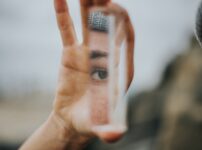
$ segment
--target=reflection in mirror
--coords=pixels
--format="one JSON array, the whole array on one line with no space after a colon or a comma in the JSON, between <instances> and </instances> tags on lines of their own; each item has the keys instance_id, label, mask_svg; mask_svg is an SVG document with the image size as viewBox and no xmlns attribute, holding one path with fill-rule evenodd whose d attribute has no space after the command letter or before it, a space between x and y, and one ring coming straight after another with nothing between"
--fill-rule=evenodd
<instances>
[{"instance_id":1,"label":"reflection in mirror","mask_svg":"<svg viewBox=\"0 0 202 150\"><path fill-rule=\"evenodd\" d=\"M126 63L126 52L124 46L124 34L123 25L122 21L113 15L104 13L104 12L94 8L89 12L88 21L88 46L90 50L90 72L89 70L90 78L90 82L89 87L91 95L90 106L91 122L93 126L100 130L110 130L120 128L121 132L126 129L126 108L127 102L124 100L126 91L126 74L127 70Z\"/></svg>"}]
</instances>

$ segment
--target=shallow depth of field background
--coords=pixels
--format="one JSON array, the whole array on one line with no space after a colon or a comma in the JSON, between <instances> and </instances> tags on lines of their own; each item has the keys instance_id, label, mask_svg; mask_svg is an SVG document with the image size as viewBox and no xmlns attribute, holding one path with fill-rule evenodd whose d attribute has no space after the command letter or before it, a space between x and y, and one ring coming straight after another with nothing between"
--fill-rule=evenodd
<instances>
[{"instance_id":1,"label":"shallow depth of field background","mask_svg":"<svg viewBox=\"0 0 202 150\"><path fill-rule=\"evenodd\" d=\"M11 149L18 145L32 133L47 117L51 110L55 90L57 81L58 70L62 48L61 42L54 15L53 0L37 0L33 1L23 0L1 0L0 3L0 145L0 149L4 150L9 148ZM135 79L130 90L131 97L137 97L143 93L154 90L163 83L166 68L177 56L189 53L193 46L194 40L194 26L196 13L200 0L113 0L127 9L131 17L136 33L135 56ZM78 0L68 0L70 9L77 33L81 35L80 23L80 13ZM136 149L140 150L141 148L147 150L150 146L142 148L140 140L136 145ZM135 149L132 146L124 149ZM146 145L144 141L142 145ZM130 140L132 142L132 136ZM81 36L79 38L81 41Z\"/></svg>"}]
</instances>

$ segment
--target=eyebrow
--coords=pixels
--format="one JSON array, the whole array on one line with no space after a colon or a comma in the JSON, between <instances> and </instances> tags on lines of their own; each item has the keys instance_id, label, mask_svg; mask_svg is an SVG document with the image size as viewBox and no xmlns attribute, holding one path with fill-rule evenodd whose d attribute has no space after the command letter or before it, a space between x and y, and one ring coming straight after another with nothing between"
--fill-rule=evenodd
<instances>
[{"instance_id":1,"label":"eyebrow","mask_svg":"<svg viewBox=\"0 0 202 150\"><path fill-rule=\"evenodd\" d=\"M101 58L106 57L109 55L107 54L109 53L105 52L99 50L95 50L91 52L90 55L90 59L97 59Z\"/></svg>"}]
</instances>

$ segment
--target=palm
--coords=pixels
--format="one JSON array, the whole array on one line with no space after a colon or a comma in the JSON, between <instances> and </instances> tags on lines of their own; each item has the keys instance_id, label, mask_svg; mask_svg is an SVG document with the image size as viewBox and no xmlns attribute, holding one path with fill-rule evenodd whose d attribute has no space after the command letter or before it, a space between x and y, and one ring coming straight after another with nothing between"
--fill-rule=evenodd
<instances>
[{"instance_id":1,"label":"palm","mask_svg":"<svg viewBox=\"0 0 202 150\"><path fill-rule=\"evenodd\" d=\"M88 49L83 46L74 46L64 49L61 68L60 73L59 84L56 99L55 108L66 121L71 122L72 126L78 130L80 131L89 130L85 128L90 124L89 119L86 118L88 117L87 113L89 109L88 104L88 99L84 98L84 99L81 98L86 92L87 89L89 76L88 71L88 59L87 50ZM78 126L82 124L84 126Z\"/></svg>"}]
</instances>

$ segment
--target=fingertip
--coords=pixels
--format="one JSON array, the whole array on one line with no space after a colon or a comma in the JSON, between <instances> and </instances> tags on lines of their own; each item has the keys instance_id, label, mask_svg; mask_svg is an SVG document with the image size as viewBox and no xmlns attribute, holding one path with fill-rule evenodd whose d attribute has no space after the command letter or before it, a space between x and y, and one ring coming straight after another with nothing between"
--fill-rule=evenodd
<instances>
[{"instance_id":1,"label":"fingertip","mask_svg":"<svg viewBox=\"0 0 202 150\"><path fill-rule=\"evenodd\" d=\"M122 138L124 134L122 133L110 133L110 135L108 134L101 134L100 136L100 140L101 138L104 142L109 143L114 143L118 141Z\"/></svg>"},{"instance_id":2,"label":"fingertip","mask_svg":"<svg viewBox=\"0 0 202 150\"><path fill-rule=\"evenodd\" d=\"M93 5L93 0L80 0L80 4L85 7L88 7Z\"/></svg>"},{"instance_id":3,"label":"fingertip","mask_svg":"<svg viewBox=\"0 0 202 150\"><path fill-rule=\"evenodd\" d=\"M93 128L93 132L98 138L107 143L112 143L116 142L121 139L126 131L126 128L124 127L118 127L118 128L114 126L107 126L105 127L95 127Z\"/></svg>"},{"instance_id":4,"label":"fingertip","mask_svg":"<svg viewBox=\"0 0 202 150\"><path fill-rule=\"evenodd\" d=\"M111 1L112 0L94 0L93 3L95 5L101 6L105 5Z\"/></svg>"},{"instance_id":5,"label":"fingertip","mask_svg":"<svg viewBox=\"0 0 202 150\"><path fill-rule=\"evenodd\" d=\"M58 13L66 11L67 7L66 0L54 0L54 4L56 12Z\"/></svg>"}]
</instances>

